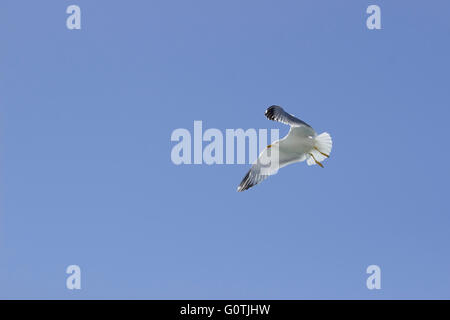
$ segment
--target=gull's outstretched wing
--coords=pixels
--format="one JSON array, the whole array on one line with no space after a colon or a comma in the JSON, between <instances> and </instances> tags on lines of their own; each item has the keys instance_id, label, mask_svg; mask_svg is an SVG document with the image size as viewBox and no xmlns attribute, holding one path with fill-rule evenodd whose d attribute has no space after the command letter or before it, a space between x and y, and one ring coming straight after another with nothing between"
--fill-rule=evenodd
<instances>
[{"instance_id":1,"label":"gull's outstretched wing","mask_svg":"<svg viewBox=\"0 0 450 320\"><path fill-rule=\"evenodd\" d=\"M279 106L273 105L272 106L268 108L265 112L265 116L270 120L276 121L292 126L290 127L295 127L304 126L311 127L310 125L288 113L284 111L284 109Z\"/></svg>"},{"instance_id":2,"label":"gull's outstretched wing","mask_svg":"<svg viewBox=\"0 0 450 320\"><path fill-rule=\"evenodd\" d=\"M270 158L268 154L268 147L266 147L259 157L245 176L236 190L239 192L246 190L254 186L264 180L271 175L276 174L279 169L289 164L296 162L301 161L305 159L305 155L301 155L294 153L286 152L280 149L278 143L270 147L271 151L271 155L273 155L272 151L273 152L278 152L278 161L272 157L271 165L264 165L264 163L269 163L268 160Z\"/></svg>"}]
</instances>

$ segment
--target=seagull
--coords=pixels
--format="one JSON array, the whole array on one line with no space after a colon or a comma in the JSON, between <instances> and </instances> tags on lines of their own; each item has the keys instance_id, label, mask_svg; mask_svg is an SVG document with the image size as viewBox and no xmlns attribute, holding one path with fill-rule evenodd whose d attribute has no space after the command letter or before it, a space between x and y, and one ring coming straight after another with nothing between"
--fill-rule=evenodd
<instances>
[{"instance_id":1,"label":"seagull","mask_svg":"<svg viewBox=\"0 0 450 320\"><path fill-rule=\"evenodd\" d=\"M279 169L293 163L306 161L309 166L316 164L323 168L322 161L329 157L332 147L332 140L330 134L325 132L318 135L312 127L305 122L288 113L281 107L276 105L271 105L265 112L265 116L270 120L277 121L290 126L290 131L283 139L276 141L264 149L259 156L241 182L237 189L238 193L244 191L254 186L264 180L269 176L277 173ZM269 158L276 153L278 156L278 161L267 166L268 161L262 161Z\"/></svg>"}]
</instances>

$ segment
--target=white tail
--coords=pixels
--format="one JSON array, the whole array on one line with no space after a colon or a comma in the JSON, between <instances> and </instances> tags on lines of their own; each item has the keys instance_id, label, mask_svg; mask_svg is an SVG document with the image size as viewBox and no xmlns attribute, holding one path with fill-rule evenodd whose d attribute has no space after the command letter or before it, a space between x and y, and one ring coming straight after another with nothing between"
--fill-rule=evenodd
<instances>
[{"instance_id":1,"label":"white tail","mask_svg":"<svg viewBox=\"0 0 450 320\"><path fill-rule=\"evenodd\" d=\"M307 161L307 165L312 165L316 164L315 160L314 159L315 158L318 162L320 162L327 158L324 154L325 154L329 156L331 152L332 148L332 139L330 135L326 132L325 132L315 137L315 147L311 152L311 154L315 157L308 156Z\"/></svg>"}]
</instances>

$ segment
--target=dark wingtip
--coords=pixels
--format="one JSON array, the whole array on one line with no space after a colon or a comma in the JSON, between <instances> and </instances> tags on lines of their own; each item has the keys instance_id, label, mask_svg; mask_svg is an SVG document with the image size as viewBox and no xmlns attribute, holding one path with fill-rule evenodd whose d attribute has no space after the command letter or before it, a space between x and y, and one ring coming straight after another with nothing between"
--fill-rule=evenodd
<instances>
[{"instance_id":1,"label":"dark wingtip","mask_svg":"<svg viewBox=\"0 0 450 320\"><path fill-rule=\"evenodd\" d=\"M246 190L253 186L250 182L249 175L250 177L250 171L249 171L242 180L237 189L237 192L241 192Z\"/></svg>"},{"instance_id":2,"label":"dark wingtip","mask_svg":"<svg viewBox=\"0 0 450 320\"><path fill-rule=\"evenodd\" d=\"M275 110L278 109L282 109L281 107L276 105L271 105L265 112L265 116L270 120L276 120L274 114L275 116Z\"/></svg>"}]
</instances>

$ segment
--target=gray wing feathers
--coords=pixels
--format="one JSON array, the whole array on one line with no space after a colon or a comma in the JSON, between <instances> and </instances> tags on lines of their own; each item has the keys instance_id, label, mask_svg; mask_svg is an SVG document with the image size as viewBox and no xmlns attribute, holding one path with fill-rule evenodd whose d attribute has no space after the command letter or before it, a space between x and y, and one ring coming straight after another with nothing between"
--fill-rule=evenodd
<instances>
[{"instance_id":1,"label":"gray wing feathers","mask_svg":"<svg viewBox=\"0 0 450 320\"><path fill-rule=\"evenodd\" d=\"M277 162L274 163L277 165L271 166L265 166L261 165L260 160L263 156L267 158L267 148L263 151L257 161L252 166L243 179L237 189L238 192L244 191L252 187L261 182L267 178L271 175L276 174L279 169L289 164L304 160L304 155L295 154L287 153L283 150L279 150L278 145L272 147L272 149L277 148L279 153L279 157Z\"/></svg>"},{"instance_id":2,"label":"gray wing feathers","mask_svg":"<svg viewBox=\"0 0 450 320\"><path fill-rule=\"evenodd\" d=\"M238 192L244 191L254 186L264 180L269 176L267 175L262 175L259 166L252 166L252 167L247 173L241 182L237 189Z\"/></svg>"},{"instance_id":3,"label":"gray wing feathers","mask_svg":"<svg viewBox=\"0 0 450 320\"><path fill-rule=\"evenodd\" d=\"M292 126L305 126L312 127L303 121L284 111L284 109L279 106L273 105L272 106L268 108L265 112L265 116L270 120L276 121Z\"/></svg>"}]
</instances>

